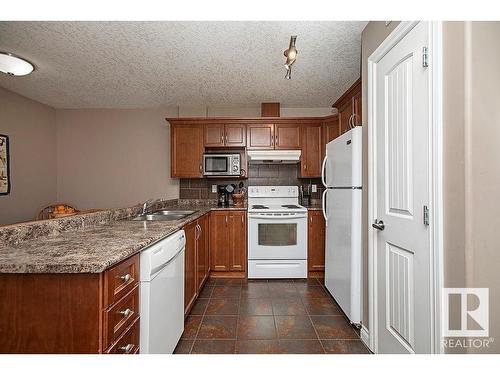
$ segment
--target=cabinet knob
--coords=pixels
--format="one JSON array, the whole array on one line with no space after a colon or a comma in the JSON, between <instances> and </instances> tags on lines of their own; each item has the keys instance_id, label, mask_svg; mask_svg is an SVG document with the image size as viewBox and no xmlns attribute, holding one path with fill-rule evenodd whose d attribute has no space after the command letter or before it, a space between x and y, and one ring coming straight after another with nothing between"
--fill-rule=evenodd
<instances>
[{"instance_id":1,"label":"cabinet knob","mask_svg":"<svg viewBox=\"0 0 500 375\"><path fill-rule=\"evenodd\" d=\"M128 354L134 349L135 345L133 344L128 344L126 345L119 348L119 349L125 353L123 354Z\"/></svg>"},{"instance_id":2,"label":"cabinet knob","mask_svg":"<svg viewBox=\"0 0 500 375\"><path fill-rule=\"evenodd\" d=\"M126 318L127 318L133 314L134 312L134 311L128 308L124 310L119 312L121 314Z\"/></svg>"},{"instance_id":3,"label":"cabinet knob","mask_svg":"<svg viewBox=\"0 0 500 375\"><path fill-rule=\"evenodd\" d=\"M131 279L131 275L127 273L126 275L120 276L118 277L125 283L126 283Z\"/></svg>"}]
</instances>

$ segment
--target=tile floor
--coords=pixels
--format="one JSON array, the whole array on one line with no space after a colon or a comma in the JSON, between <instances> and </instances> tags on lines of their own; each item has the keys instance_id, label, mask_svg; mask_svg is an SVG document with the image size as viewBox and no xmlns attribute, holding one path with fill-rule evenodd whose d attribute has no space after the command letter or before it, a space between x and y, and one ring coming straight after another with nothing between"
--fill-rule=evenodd
<instances>
[{"instance_id":1,"label":"tile floor","mask_svg":"<svg viewBox=\"0 0 500 375\"><path fill-rule=\"evenodd\" d=\"M208 281L186 320L184 333L174 353L181 354L214 354L253 353L272 354L287 353L291 354L370 353L360 340L359 333L348 322L319 279L295 280L240 280L216 279Z\"/></svg>"}]
</instances>

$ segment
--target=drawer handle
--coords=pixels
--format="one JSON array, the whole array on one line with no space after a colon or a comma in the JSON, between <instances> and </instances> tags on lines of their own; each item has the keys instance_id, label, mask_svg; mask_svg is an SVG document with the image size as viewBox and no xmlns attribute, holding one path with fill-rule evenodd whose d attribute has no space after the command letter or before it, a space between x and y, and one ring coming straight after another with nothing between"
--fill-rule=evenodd
<instances>
[{"instance_id":1,"label":"drawer handle","mask_svg":"<svg viewBox=\"0 0 500 375\"><path fill-rule=\"evenodd\" d=\"M123 276L118 277L123 280L124 283L126 283L131 279L131 275L129 274L127 274Z\"/></svg>"},{"instance_id":2,"label":"drawer handle","mask_svg":"<svg viewBox=\"0 0 500 375\"><path fill-rule=\"evenodd\" d=\"M129 354L134 349L135 345L133 344L128 344L126 345L119 348L119 349L123 351L124 353L125 354Z\"/></svg>"},{"instance_id":3,"label":"drawer handle","mask_svg":"<svg viewBox=\"0 0 500 375\"><path fill-rule=\"evenodd\" d=\"M128 308L122 311L119 311L119 313L123 315L126 319L127 318L133 314L134 312L134 311Z\"/></svg>"}]
</instances>

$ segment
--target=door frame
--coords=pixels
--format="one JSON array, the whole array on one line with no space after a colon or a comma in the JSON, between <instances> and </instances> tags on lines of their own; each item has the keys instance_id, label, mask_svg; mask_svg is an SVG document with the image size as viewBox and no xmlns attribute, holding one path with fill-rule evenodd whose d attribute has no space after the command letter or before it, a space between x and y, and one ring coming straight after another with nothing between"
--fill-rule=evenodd
<instances>
[{"instance_id":1,"label":"door frame","mask_svg":"<svg viewBox=\"0 0 500 375\"><path fill-rule=\"evenodd\" d=\"M430 235L431 267L430 271L431 279L430 293L431 299L431 328L432 332L431 353L444 353L441 341L441 323L442 317L441 294L443 283L443 167L442 80L442 22L428 22L429 40L428 52L429 60L429 180ZM370 348L374 353L378 353L378 333L377 278L376 239L375 230L371 227L377 202L376 189L374 182L374 172L377 166L375 160L376 147L375 143L376 109L375 105L376 87L376 64L420 22L416 21L402 21L393 31L368 58L368 224L368 292L369 314L369 328L368 335Z\"/></svg>"}]
</instances>

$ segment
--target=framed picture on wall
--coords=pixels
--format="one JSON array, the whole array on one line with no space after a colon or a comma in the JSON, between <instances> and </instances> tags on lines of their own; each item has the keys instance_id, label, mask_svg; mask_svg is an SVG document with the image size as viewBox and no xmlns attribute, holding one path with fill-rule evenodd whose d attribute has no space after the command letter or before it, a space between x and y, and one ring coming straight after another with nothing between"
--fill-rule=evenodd
<instances>
[{"instance_id":1,"label":"framed picture on wall","mask_svg":"<svg viewBox=\"0 0 500 375\"><path fill-rule=\"evenodd\" d=\"M9 161L10 163L9 156L9 140L8 136L0 134L0 195L8 195L10 192L10 168Z\"/></svg>"}]
</instances>

